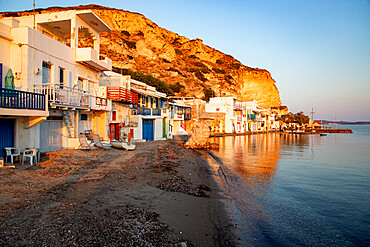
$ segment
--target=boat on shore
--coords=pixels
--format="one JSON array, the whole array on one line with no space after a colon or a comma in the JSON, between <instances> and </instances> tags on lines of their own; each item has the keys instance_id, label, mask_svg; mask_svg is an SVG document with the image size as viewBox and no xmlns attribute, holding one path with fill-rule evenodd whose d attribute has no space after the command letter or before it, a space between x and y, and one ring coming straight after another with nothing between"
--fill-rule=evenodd
<instances>
[{"instance_id":1,"label":"boat on shore","mask_svg":"<svg viewBox=\"0 0 370 247\"><path fill-rule=\"evenodd\" d=\"M125 149L129 151L134 150L136 148L136 144L131 143L124 141L111 140L111 144L114 148L121 149Z\"/></svg>"}]
</instances>

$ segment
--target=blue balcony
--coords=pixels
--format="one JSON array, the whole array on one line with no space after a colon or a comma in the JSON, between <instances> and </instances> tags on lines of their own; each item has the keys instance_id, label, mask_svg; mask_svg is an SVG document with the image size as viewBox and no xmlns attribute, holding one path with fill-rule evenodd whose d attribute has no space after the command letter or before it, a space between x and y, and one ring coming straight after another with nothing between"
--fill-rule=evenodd
<instances>
[{"instance_id":1,"label":"blue balcony","mask_svg":"<svg viewBox=\"0 0 370 247\"><path fill-rule=\"evenodd\" d=\"M131 113L132 115L136 115L149 116L153 115L154 116L161 116L161 109L157 109L157 108L154 109L141 107L137 107L133 109L132 108Z\"/></svg>"},{"instance_id":2,"label":"blue balcony","mask_svg":"<svg viewBox=\"0 0 370 247\"><path fill-rule=\"evenodd\" d=\"M191 120L192 115L190 114L192 113L185 113L184 116L184 120Z\"/></svg>"},{"instance_id":3,"label":"blue balcony","mask_svg":"<svg viewBox=\"0 0 370 247\"><path fill-rule=\"evenodd\" d=\"M248 114L248 119L255 120L256 118L256 114Z\"/></svg>"},{"instance_id":4,"label":"blue balcony","mask_svg":"<svg viewBox=\"0 0 370 247\"><path fill-rule=\"evenodd\" d=\"M153 116L161 116L161 109L155 108L157 109L152 109L152 112Z\"/></svg>"},{"instance_id":5,"label":"blue balcony","mask_svg":"<svg viewBox=\"0 0 370 247\"><path fill-rule=\"evenodd\" d=\"M1 88L0 89L0 108L22 109L33 110L45 110L45 95L37 93L23 91Z\"/></svg>"}]
</instances>

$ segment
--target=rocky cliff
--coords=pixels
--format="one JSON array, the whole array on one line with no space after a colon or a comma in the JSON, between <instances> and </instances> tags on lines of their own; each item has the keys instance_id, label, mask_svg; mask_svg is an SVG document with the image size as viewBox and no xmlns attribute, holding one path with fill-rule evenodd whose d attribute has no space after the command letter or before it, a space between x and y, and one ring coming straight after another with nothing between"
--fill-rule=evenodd
<instances>
[{"instance_id":1,"label":"rocky cliff","mask_svg":"<svg viewBox=\"0 0 370 247\"><path fill-rule=\"evenodd\" d=\"M38 14L53 11L61 11L71 9L91 9L107 23L114 30L102 34L101 41L101 53L107 56L113 60L113 66L152 75L171 85L179 84L185 87L174 94L180 96L193 96L199 98L204 97L205 89L212 89L216 96L235 96L242 101L257 100L262 107L281 106L279 93L274 80L268 70L247 67L234 58L206 45L200 39L192 40L160 27L141 14L94 5L64 8L54 7L46 9L37 9ZM1 13L0 16L15 16L33 14L29 11Z\"/></svg>"}]
</instances>

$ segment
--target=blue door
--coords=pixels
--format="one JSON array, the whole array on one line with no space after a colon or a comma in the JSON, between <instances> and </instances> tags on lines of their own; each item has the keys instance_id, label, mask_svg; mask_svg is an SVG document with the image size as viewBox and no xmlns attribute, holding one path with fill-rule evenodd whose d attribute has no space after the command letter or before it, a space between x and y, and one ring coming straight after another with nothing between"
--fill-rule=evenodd
<instances>
[{"instance_id":1,"label":"blue door","mask_svg":"<svg viewBox=\"0 0 370 247\"><path fill-rule=\"evenodd\" d=\"M7 147L14 147L14 129L15 120L13 119L8 119L0 118L0 155L1 157L5 157L6 156L4 148Z\"/></svg>"},{"instance_id":2,"label":"blue door","mask_svg":"<svg viewBox=\"0 0 370 247\"><path fill-rule=\"evenodd\" d=\"M151 119L143 119L143 139L149 141L153 141L154 139L154 127L153 120Z\"/></svg>"}]
</instances>

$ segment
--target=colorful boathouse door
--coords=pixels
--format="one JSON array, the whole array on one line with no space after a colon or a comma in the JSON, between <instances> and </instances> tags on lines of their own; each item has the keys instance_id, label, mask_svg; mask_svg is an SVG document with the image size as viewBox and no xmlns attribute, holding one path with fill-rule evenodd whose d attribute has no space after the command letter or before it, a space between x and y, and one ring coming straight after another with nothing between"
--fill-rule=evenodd
<instances>
[{"instance_id":1,"label":"colorful boathouse door","mask_svg":"<svg viewBox=\"0 0 370 247\"><path fill-rule=\"evenodd\" d=\"M4 148L7 147L15 147L14 144L14 138L15 128L14 123L15 125L15 120L13 119L8 119L0 118L0 157L5 157L5 152Z\"/></svg>"},{"instance_id":2,"label":"colorful boathouse door","mask_svg":"<svg viewBox=\"0 0 370 247\"><path fill-rule=\"evenodd\" d=\"M120 124L118 123L111 123L109 124L110 140L116 139L114 140L120 140Z\"/></svg>"},{"instance_id":3,"label":"colorful boathouse door","mask_svg":"<svg viewBox=\"0 0 370 247\"><path fill-rule=\"evenodd\" d=\"M153 141L154 139L154 127L153 120L151 119L143 119L143 139L149 141Z\"/></svg>"}]
</instances>

